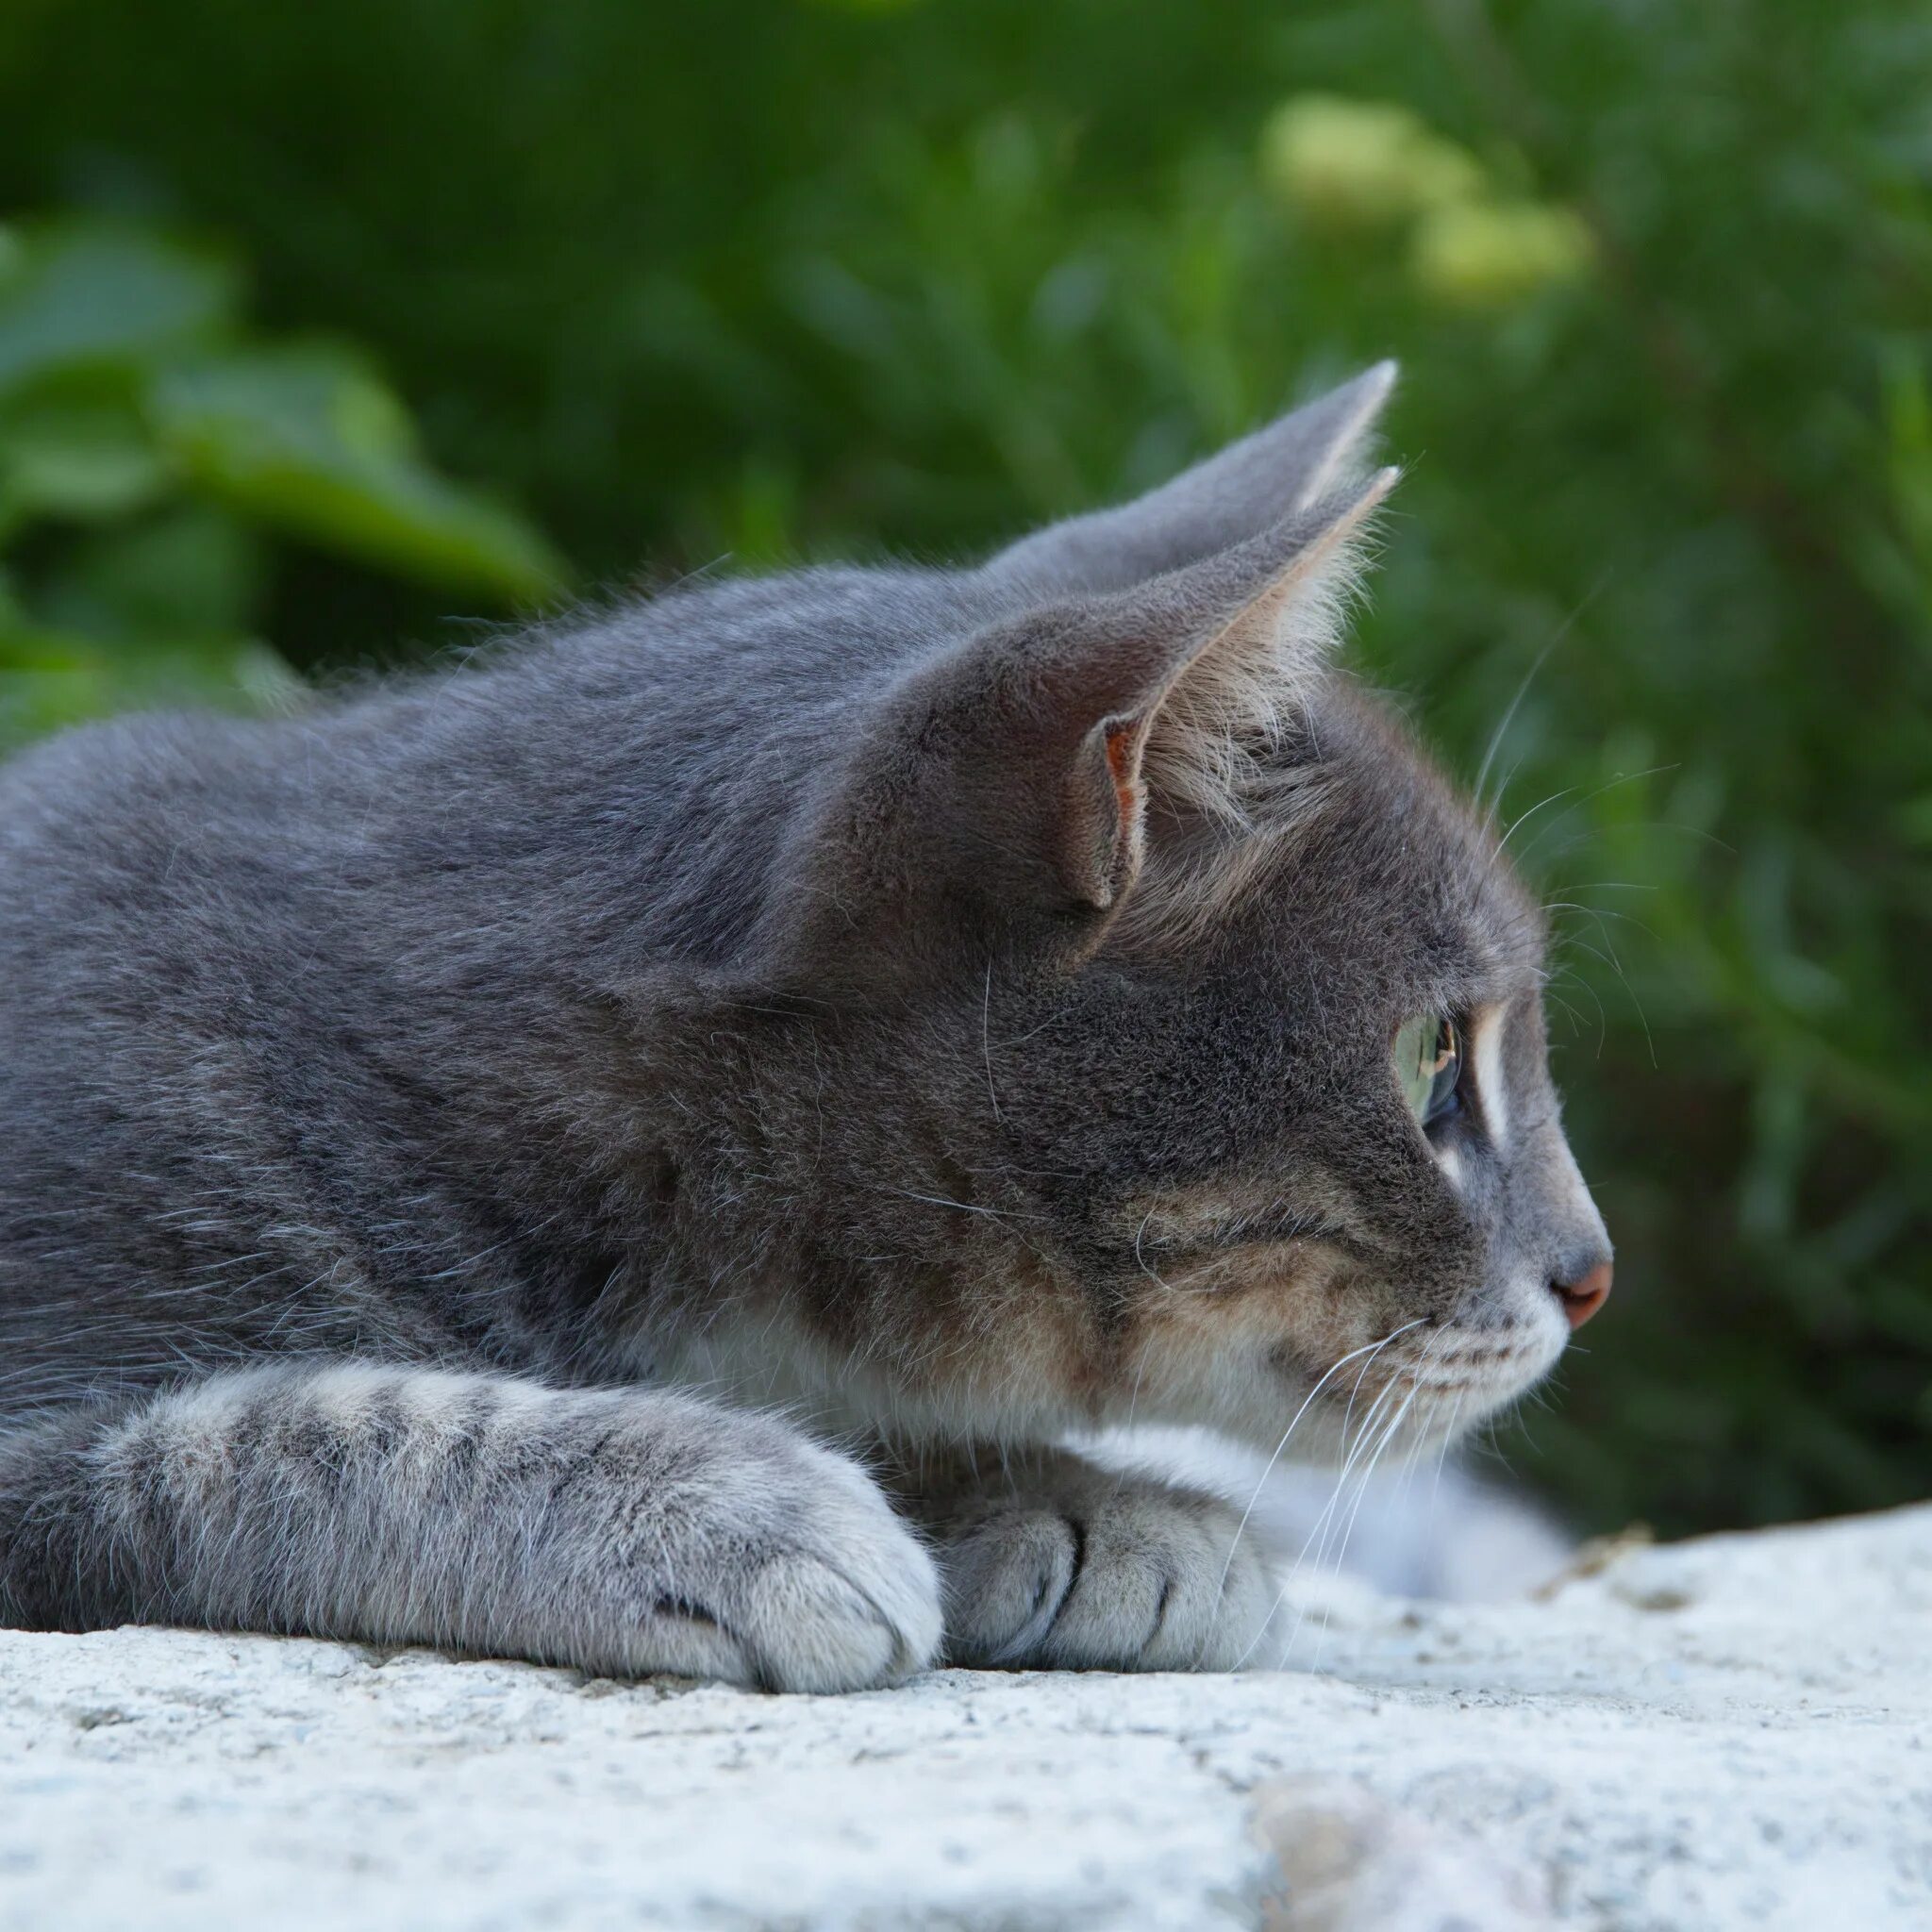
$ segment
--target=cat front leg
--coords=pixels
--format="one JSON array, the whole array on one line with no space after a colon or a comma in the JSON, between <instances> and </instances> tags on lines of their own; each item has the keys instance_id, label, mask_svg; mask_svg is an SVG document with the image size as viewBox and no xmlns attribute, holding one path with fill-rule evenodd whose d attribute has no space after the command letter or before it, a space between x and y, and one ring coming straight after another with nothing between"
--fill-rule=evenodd
<instances>
[{"instance_id":1,"label":"cat front leg","mask_svg":"<svg viewBox=\"0 0 1932 1932\"><path fill-rule=\"evenodd\" d=\"M0 1432L0 1624L79 1630L140 1621L438 1646L624 1674L678 1673L788 1690L836 1691L892 1683L928 1664L941 1638L936 1577L927 1553L858 1465L773 1419L657 1391L562 1391L491 1374L344 1364L241 1371L124 1403L78 1407Z\"/></svg>"},{"instance_id":2,"label":"cat front leg","mask_svg":"<svg viewBox=\"0 0 1932 1932\"><path fill-rule=\"evenodd\" d=\"M1267 1557L1237 1512L1211 1496L1100 1469L1067 1451L1041 1450L1004 1458L996 1452L908 1469L895 1481L907 1506L933 1537L941 1574L948 1661L979 1667L1117 1670L1232 1670L1274 1661L1268 1640L1277 1612L1277 1585Z\"/></svg>"}]
</instances>

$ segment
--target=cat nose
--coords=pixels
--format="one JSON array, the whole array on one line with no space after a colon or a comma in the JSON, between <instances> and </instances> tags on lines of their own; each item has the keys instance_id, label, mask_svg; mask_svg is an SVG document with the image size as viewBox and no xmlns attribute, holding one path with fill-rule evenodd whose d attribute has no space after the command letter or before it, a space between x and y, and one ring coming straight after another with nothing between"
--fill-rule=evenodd
<instances>
[{"instance_id":1,"label":"cat nose","mask_svg":"<svg viewBox=\"0 0 1932 1932\"><path fill-rule=\"evenodd\" d=\"M1607 1259L1600 1262L1574 1281L1553 1280L1552 1285L1573 1330L1579 1328L1596 1313L1609 1295L1613 1274L1612 1263Z\"/></svg>"}]
</instances>

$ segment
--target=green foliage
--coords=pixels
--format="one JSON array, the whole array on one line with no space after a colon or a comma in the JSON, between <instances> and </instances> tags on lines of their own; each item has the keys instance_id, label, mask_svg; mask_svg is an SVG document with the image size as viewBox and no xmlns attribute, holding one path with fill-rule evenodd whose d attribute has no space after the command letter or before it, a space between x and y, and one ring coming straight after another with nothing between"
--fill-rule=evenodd
<instances>
[{"instance_id":1,"label":"green foliage","mask_svg":"<svg viewBox=\"0 0 1932 1932\"><path fill-rule=\"evenodd\" d=\"M1932 19L1897 0L1715 8L1682 0L1204 1L1127 11L1098 0L749 1L734 18L607 0L342 0L327 10L242 8L232 0L39 0L0 25L0 192L140 226L21 233L0 273L0 427L17 603L0 643L17 664L87 643L88 683L37 715L233 686L239 640L262 634L305 669L447 635L406 578L524 598L556 575L543 554L421 467L384 392L343 353L243 341L220 264L153 239L182 225L227 237L252 265L270 321L377 345L441 463L532 503L587 576L829 552L956 554L1033 520L1141 485L1321 382L1390 352L1406 363L1391 442L1410 460L1361 647L1465 774L1501 781L1511 847L1565 909L1553 1017L1576 1141L1621 1246L1620 1289L1550 1415L1532 1410L1523 1465L1595 1524L1642 1513L1672 1528L1888 1503L1932 1488Z\"/></svg>"},{"instance_id":2,"label":"green foliage","mask_svg":"<svg viewBox=\"0 0 1932 1932\"><path fill-rule=\"evenodd\" d=\"M254 630L273 531L307 541L336 554L497 598L533 598L554 588L559 572L545 545L517 518L446 482L422 460L404 408L362 358L333 342L251 343L237 325L238 280L224 260L140 229L73 221L0 236L0 553L19 561L0 582L0 742L130 704L181 701L271 703L299 691L294 675Z\"/></svg>"}]
</instances>

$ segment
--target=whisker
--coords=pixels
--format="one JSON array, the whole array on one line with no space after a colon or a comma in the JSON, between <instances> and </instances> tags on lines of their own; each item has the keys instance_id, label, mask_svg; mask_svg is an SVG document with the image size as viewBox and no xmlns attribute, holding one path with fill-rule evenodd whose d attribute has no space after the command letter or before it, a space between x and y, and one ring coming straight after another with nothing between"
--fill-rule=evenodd
<instances>
[{"instance_id":1,"label":"whisker","mask_svg":"<svg viewBox=\"0 0 1932 1932\"><path fill-rule=\"evenodd\" d=\"M1609 792L1622 787L1680 769L1679 765L1672 763L1655 766L1632 773L1621 774L1579 796L1555 819L1548 822L1521 857L1520 862L1526 868L1538 843L1573 813ZM1517 828L1535 812L1575 789L1572 787L1553 794L1512 824L1503 841L1505 846Z\"/></svg>"},{"instance_id":2,"label":"whisker","mask_svg":"<svg viewBox=\"0 0 1932 1932\"><path fill-rule=\"evenodd\" d=\"M1478 812L1493 824L1494 810L1507 791L1507 779L1499 785L1495 800L1485 801L1485 786L1494 759L1507 733L1534 681L1564 633L1559 629L1540 650L1522 680L1491 737L1471 789Z\"/></svg>"},{"instance_id":3,"label":"whisker","mask_svg":"<svg viewBox=\"0 0 1932 1932\"><path fill-rule=\"evenodd\" d=\"M1383 1456L1399 1432L1416 1399L1420 1380L1411 1387L1378 1439L1369 1461L1357 1482L1354 1501L1343 1527L1341 1539L1333 1568L1337 1575L1342 1572L1354 1525ZM1330 1607L1325 1606L1310 1670L1318 1668L1330 1623Z\"/></svg>"},{"instance_id":4,"label":"whisker","mask_svg":"<svg viewBox=\"0 0 1932 1932\"><path fill-rule=\"evenodd\" d=\"M1392 1382L1385 1385L1373 1401L1352 1449L1344 1441L1343 1457L1335 1489L1277 1592L1268 1614L1234 1668L1241 1668L1271 1626L1319 1536L1324 1545L1316 1559L1318 1569L1325 1557L1326 1532L1348 1478L1365 1447L1380 1407L1397 1386ZM1295 1627L1283 1653L1284 1662L1298 1639L1303 1616L1297 1616ZM1405 1330L1398 1330L1384 1340L1384 1345ZM1405 1327L1419 1325L1412 1322Z\"/></svg>"},{"instance_id":5,"label":"whisker","mask_svg":"<svg viewBox=\"0 0 1932 1932\"><path fill-rule=\"evenodd\" d=\"M1495 809L1507 791L1507 780L1498 788L1496 798L1484 805L1484 787L1495 757L1520 708L1551 654L1563 641L1607 586L1613 573L1607 567L1558 625L1530 665L1502 718L1492 733L1471 790L1480 813L1492 824Z\"/></svg>"},{"instance_id":6,"label":"whisker","mask_svg":"<svg viewBox=\"0 0 1932 1932\"><path fill-rule=\"evenodd\" d=\"M1352 1351L1338 1359L1311 1388L1293 1416L1260 1474L1242 1511L1221 1574L1220 1583L1223 1590L1241 1541L1263 1489L1296 1428L1327 1382L1349 1362L1365 1354L1372 1357L1425 1318L1418 1318L1377 1341Z\"/></svg>"},{"instance_id":7,"label":"whisker","mask_svg":"<svg viewBox=\"0 0 1932 1932\"><path fill-rule=\"evenodd\" d=\"M991 998L992 987L993 961L989 958L986 973L982 1009L982 1045L989 1096L995 1124L1002 1121L994 1079L991 1037Z\"/></svg>"},{"instance_id":8,"label":"whisker","mask_svg":"<svg viewBox=\"0 0 1932 1932\"><path fill-rule=\"evenodd\" d=\"M1364 1420L1363 1427L1352 1447L1345 1447L1334 1488L1279 1593L1281 1600L1313 1547L1316 1571L1320 1572L1325 1564L1328 1545L1337 1510L1346 1492L1348 1480L1368 1442L1381 1407L1396 1386L1391 1382L1379 1391ZM1284 1654L1284 1661L1292 1652L1307 1614L1306 1604L1298 1613Z\"/></svg>"}]
</instances>

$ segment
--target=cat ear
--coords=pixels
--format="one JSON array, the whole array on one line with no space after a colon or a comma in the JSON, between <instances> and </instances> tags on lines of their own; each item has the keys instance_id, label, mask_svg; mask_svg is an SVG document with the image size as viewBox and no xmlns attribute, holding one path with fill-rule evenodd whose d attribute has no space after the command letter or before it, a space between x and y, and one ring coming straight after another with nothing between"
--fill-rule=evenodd
<instances>
[{"instance_id":1,"label":"cat ear","mask_svg":"<svg viewBox=\"0 0 1932 1932\"><path fill-rule=\"evenodd\" d=\"M909 675L869 724L803 835L808 848L783 870L794 885L792 937L820 974L862 957L874 984L878 958L959 958L963 926L1057 931L1081 941L1127 895L1141 863L1149 799L1204 796L1232 754L1210 740L1222 728L1245 728L1257 705L1276 717L1320 675L1329 639L1337 579L1349 574L1351 542L1398 475L1386 469L1364 484L1284 517L1246 541L1125 591L1059 599L1000 624Z\"/></svg>"},{"instance_id":2,"label":"cat ear","mask_svg":"<svg viewBox=\"0 0 1932 1932\"><path fill-rule=\"evenodd\" d=\"M992 558L982 572L998 589L1036 595L1124 589L1257 536L1284 517L1306 510L1342 487L1394 385L1397 364L1384 360L1323 396L1230 445L1159 488L1126 505L1069 519L1027 537Z\"/></svg>"},{"instance_id":3,"label":"cat ear","mask_svg":"<svg viewBox=\"0 0 1932 1932\"><path fill-rule=\"evenodd\" d=\"M1292 558L1210 642L1189 659L1152 718L1142 758L1148 789L1164 802L1240 824L1246 822L1256 781L1331 660L1350 599L1359 586L1367 530L1374 512L1399 479L1400 470L1390 466L1302 509L1279 526L1291 533ZM1220 563L1217 558L1175 575L1208 575Z\"/></svg>"},{"instance_id":4,"label":"cat ear","mask_svg":"<svg viewBox=\"0 0 1932 1932\"><path fill-rule=\"evenodd\" d=\"M1327 664L1342 602L1356 581L1357 539L1400 473L1381 469L1363 484L1315 502L1232 548L1088 605L1054 703L1087 729L1071 762L1064 811L1046 838L1067 891L1097 913L1115 907L1139 872L1150 802L1240 815L1242 762L1264 754Z\"/></svg>"}]
</instances>

